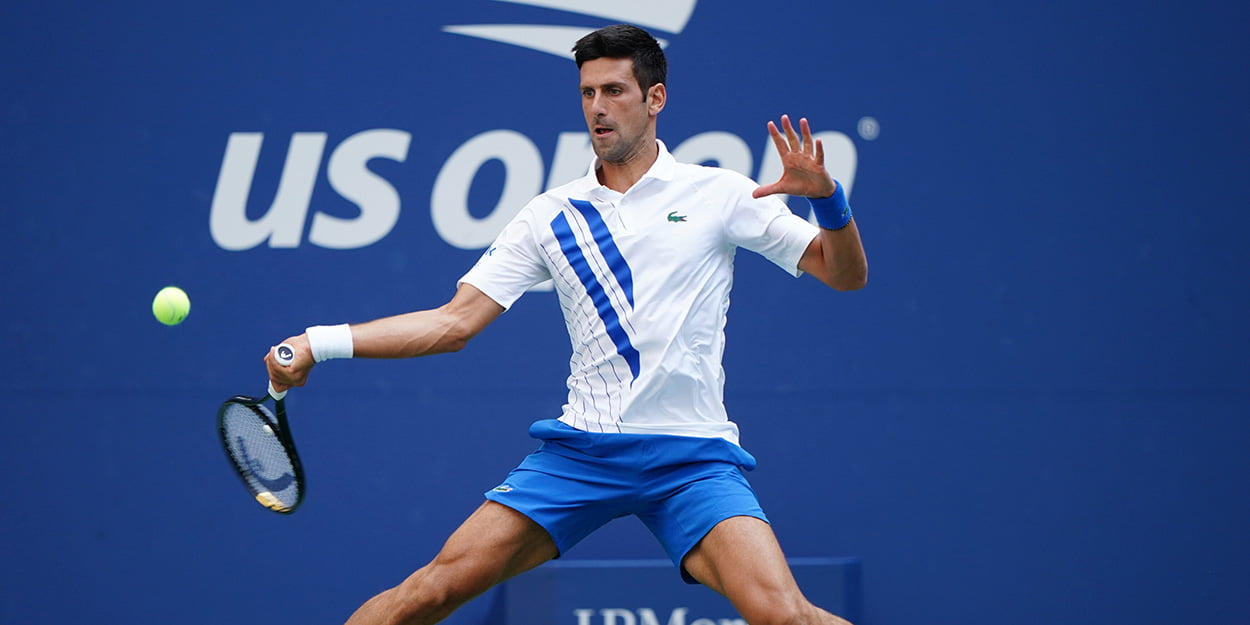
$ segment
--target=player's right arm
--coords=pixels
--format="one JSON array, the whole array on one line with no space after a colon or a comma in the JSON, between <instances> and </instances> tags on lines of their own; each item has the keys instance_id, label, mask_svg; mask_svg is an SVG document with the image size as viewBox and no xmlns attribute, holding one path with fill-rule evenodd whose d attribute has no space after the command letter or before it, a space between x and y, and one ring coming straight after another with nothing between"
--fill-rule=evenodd
<instances>
[{"instance_id":1,"label":"player's right arm","mask_svg":"<svg viewBox=\"0 0 1250 625\"><path fill-rule=\"evenodd\" d=\"M450 302L438 308L402 314L350 326L353 357L368 358L408 358L457 351L501 314L504 308L470 284L462 283ZM303 386L314 364L307 333L284 340L296 350L294 363L286 367L276 364L272 348L265 358L268 374L278 392L293 386Z\"/></svg>"},{"instance_id":2,"label":"player's right arm","mask_svg":"<svg viewBox=\"0 0 1250 625\"><path fill-rule=\"evenodd\" d=\"M351 326L355 357L372 358L408 358L457 351L501 314L505 309L469 283L460 285L452 300L439 308L408 313Z\"/></svg>"}]
</instances>

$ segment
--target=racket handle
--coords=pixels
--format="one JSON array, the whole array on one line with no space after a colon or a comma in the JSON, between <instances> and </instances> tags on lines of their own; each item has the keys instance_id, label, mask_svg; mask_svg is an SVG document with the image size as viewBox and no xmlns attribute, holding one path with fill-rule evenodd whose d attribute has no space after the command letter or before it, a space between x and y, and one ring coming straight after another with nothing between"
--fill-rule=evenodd
<instances>
[{"instance_id":1,"label":"racket handle","mask_svg":"<svg viewBox=\"0 0 1250 625\"><path fill-rule=\"evenodd\" d=\"M293 363L295 354L293 347L286 343L282 343L274 349L274 357L276 362L283 367L288 367ZM281 400L286 396L286 391L279 392L275 390L271 379L268 388L268 394L276 400Z\"/></svg>"},{"instance_id":2,"label":"racket handle","mask_svg":"<svg viewBox=\"0 0 1250 625\"><path fill-rule=\"evenodd\" d=\"M282 343L276 347L274 352L275 360L279 365L286 367L291 365L294 361L295 353L293 347L286 343Z\"/></svg>"}]
</instances>

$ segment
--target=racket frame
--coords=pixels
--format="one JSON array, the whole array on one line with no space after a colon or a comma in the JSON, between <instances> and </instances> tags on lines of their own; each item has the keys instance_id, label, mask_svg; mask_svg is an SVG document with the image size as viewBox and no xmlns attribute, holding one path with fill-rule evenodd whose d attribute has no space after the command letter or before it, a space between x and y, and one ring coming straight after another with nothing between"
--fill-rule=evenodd
<instances>
[{"instance_id":1,"label":"racket frame","mask_svg":"<svg viewBox=\"0 0 1250 625\"><path fill-rule=\"evenodd\" d=\"M271 385L271 393L265 397L255 397L236 395L224 401L218 411L217 426L218 436L228 460L243 484L262 506L281 514L291 514L302 504L306 489L303 467L298 454L290 431L285 408L285 393L273 393ZM247 477L255 474L249 468L239 461L231 451L225 427L226 414L232 404L238 404L246 407L260 420L268 425L290 460L294 479L298 487L295 502L289 507L278 507L266 502L265 497L274 498L271 492L258 489ZM274 418L270 419L259 407L270 399L274 400Z\"/></svg>"}]
</instances>

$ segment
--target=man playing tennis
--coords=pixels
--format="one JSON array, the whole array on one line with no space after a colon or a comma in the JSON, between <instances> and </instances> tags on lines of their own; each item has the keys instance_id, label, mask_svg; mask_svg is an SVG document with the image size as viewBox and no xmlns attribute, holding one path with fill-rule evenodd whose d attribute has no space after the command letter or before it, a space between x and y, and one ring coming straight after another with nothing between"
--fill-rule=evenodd
<instances>
[{"instance_id":1,"label":"man playing tennis","mask_svg":"<svg viewBox=\"0 0 1250 625\"><path fill-rule=\"evenodd\" d=\"M276 389L303 385L314 363L337 357L398 358L456 351L514 303L532 285L553 278L573 345L568 401L560 418L534 422L529 433L543 441L451 536L434 559L397 586L370 599L348 620L349 625L435 623L494 585L556 557L612 518L634 514L655 534L687 582L703 584L726 596L750 624L847 623L805 600L743 472L754 468L755 459L738 445L738 427L727 418L722 399L724 333L735 249L744 246L797 276L806 272L836 290L855 290L866 284L867 260L842 189L825 172L822 146L803 119L797 130L787 117L767 126L786 167L780 181L762 186L728 170L677 163L656 136L656 121L666 102L666 59L655 39L639 28L617 24L589 34L575 44L583 111L596 157L585 177L540 195L528 203L469 272L462 277L453 299L443 306L355 325L317 326L286 340L298 353L290 368L265 358ZM820 228L792 214L774 193L810 197Z\"/></svg>"}]
</instances>

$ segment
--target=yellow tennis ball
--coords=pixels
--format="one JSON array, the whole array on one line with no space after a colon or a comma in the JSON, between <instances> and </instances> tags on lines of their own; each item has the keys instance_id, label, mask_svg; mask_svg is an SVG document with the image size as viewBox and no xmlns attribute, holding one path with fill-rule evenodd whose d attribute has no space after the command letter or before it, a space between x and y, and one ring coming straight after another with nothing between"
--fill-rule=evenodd
<instances>
[{"instance_id":1,"label":"yellow tennis ball","mask_svg":"<svg viewBox=\"0 0 1250 625\"><path fill-rule=\"evenodd\" d=\"M183 290L175 286L169 286L160 290L156 295L152 303L152 311L157 320L166 325L171 326L178 325L188 316L190 309L190 303L189 298Z\"/></svg>"}]
</instances>

